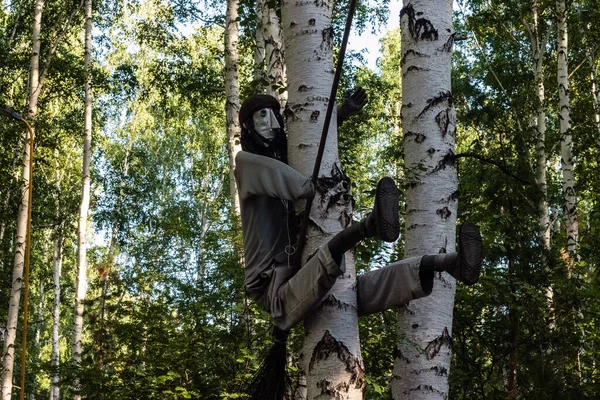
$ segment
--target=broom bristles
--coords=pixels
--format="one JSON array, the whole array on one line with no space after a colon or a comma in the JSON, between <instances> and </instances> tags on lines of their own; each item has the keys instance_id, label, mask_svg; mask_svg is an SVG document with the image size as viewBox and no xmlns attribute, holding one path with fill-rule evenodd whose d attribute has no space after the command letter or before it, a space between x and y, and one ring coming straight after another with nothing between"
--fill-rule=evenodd
<instances>
[{"instance_id":1,"label":"broom bristles","mask_svg":"<svg viewBox=\"0 0 600 400\"><path fill-rule=\"evenodd\" d=\"M283 400L287 389L291 387L290 380L286 370L287 356L287 339L290 332L275 327L273 333L274 341L273 345L263 360L248 387L249 400Z\"/></svg>"}]
</instances>

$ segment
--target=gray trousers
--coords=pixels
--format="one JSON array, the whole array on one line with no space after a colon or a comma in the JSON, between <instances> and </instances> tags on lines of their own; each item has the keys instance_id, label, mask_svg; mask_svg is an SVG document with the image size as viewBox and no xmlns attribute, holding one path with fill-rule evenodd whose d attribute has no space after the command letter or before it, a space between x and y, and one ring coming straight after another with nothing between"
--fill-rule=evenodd
<instances>
[{"instance_id":1,"label":"gray trousers","mask_svg":"<svg viewBox=\"0 0 600 400\"><path fill-rule=\"evenodd\" d=\"M292 276L292 269L286 265L275 265L273 269L267 273L271 275L268 287L264 294L256 300L274 317L276 325L283 330L289 330L306 316L326 296L338 277L345 273L345 268L338 266L333 259L326 244L300 269L296 275ZM372 314L403 305L411 300L430 295L433 282L433 273L422 278L428 282L421 282L420 266L421 256L395 262L383 268L377 269L357 277L357 300L359 316Z\"/></svg>"}]
</instances>

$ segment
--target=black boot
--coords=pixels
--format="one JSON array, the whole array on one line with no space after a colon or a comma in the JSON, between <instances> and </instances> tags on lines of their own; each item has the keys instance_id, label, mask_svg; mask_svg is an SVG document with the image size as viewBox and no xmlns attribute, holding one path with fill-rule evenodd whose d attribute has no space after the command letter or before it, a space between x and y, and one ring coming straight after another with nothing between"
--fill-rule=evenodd
<instances>
[{"instance_id":1,"label":"black boot","mask_svg":"<svg viewBox=\"0 0 600 400\"><path fill-rule=\"evenodd\" d=\"M384 177L378 183L374 207L372 212L364 221L367 233L367 237L376 237L382 241L393 242L398 239L400 227L399 220L399 192L393 180L388 177Z\"/></svg>"},{"instance_id":2,"label":"black boot","mask_svg":"<svg viewBox=\"0 0 600 400\"><path fill-rule=\"evenodd\" d=\"M458 252L434 255L424 256L421 262L421 267L426 269L431 268L435 271L442 271L447 272L456 279L468 285L472 285L478 281L480 275L482 264L482 238L478 227L474 223L466 221L459 229Z\"/></svg>"},{"instance_id":3,"label":"black boot","mask_svg":"<svg viewBox=\"0 0 600 400\"><path fill-rule=\"evenodd\" d=\"M482 246L482 238L479 228L474 223L467 221L462 224L459 231L459 244L458 259L454 269L448 272L454 277L467 285L471 285L477 282L481 272L483 255Z\"/></svg>"},{"instance_id":4,"label":"black boot","mask_svg":"<svg viewBox=\"0 0 600 400\"><path fill-rule=\"evenodd\" d=\"M357 223L353 224L336 235L327 243L334 260L340 265L343 254L368 237L376 237L381 240L389 242L393 242L399 237L399 209L398 190L392 179L388 177L384 177L379 181L376 192L375 205L372 212L368 217Z\"/></svg>"}]
</instances>

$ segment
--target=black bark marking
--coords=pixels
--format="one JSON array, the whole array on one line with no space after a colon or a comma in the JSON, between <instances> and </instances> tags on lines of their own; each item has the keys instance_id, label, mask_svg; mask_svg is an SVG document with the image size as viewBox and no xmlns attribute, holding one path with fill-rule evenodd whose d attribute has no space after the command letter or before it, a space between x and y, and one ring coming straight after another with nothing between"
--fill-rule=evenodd
<instances>
[{"instance_id":1,"label":"black bark marking","mask_svg":"<svg viewBox=\"0 0 600 400\"><path fill-rule=\"evenodd\" d=\"M425 349L425 353L428 360L431 360L437 356L443 346L451 347L452 341L447 328L444 328L442 335L429 342Z\"/></svg>"},{"instance_id":2,"label":"black bark marking","mask_svg":"<svg viewBox=\"0 0 600 400\"><path fill-rule=\"evenodd\" d=\"M347 311L351 308L355 308L349 304L338 299L332 294L328 294L321 302L319 305L320 306L316 309L320 309L326 307L332 307L339 310Z\"/></svg>"},{"instance_id":3,"label":"black bark marking","mask_svg":"<svg viewBox=\"0 0 600 400\"><path fill-rule=\"evenodd\" d=\"M437 96L433 98L427 100L427 105L416 118L417 119L424 115L428 110L440 104L447 103L447 107L453 107L453 97L451 91L446 92L442 92Z\"/></svg>"},{"instance_id":4,"label":"black bark marking","mask_svg":"<svg viewBox=\"0 0 600 400\"><path fill-rule=\"evenodd\" d=\"M317 179L317 191L322 192L321 205L324 209L323 216L326 216L330 208L337 205L340 206L346 206L353 200L349 193L350 187L350 180L341 170L340 166L336 163L334 163L331 169L331 176L322 176Z\"/></svg>"},{"instance_id":5,"label":"black bark marking","mask_svg":"<svg viewBox=\"0 0 600 400\"><path fill-rule=\"evenodd\" d=\"M413 224L408 227L408 229L415 229L422 226L426 226L424 224L420 224L416 223L418 224ZM408 313L414 314L414 311L410 310L407 308L405 309L408 311L410 312Z\"/></svg>"},{"instance_id":6,"label":"black bark marking","mask_svg":"<svg viewBox=\"0 0 600 400\"><path fill-rule=\"evenodd\" d=\"M406 60L407 59L409 55L413 55L417 58L423 57L423 58L427 57L431 57L429 55L419 52L413 49L410 49L403 54L400 64L401 67L405 64Z\"/></svg>"},{"instance_id":7,"label":"black bark marking","mask_svg":"<svg viewBox=\"0 0 600 400\"><path fill-rule=\"evenodd\" d=\"M329 27L324 29L323 28L322 35L323 42L321 46L322 48L324 44L328 46L328 48L331 48L333 42L334 34L333 27Z\"/></svg>"},{"instance_id":8,"label":"black bark marking","mask_svg":"<svg viewBox=\"0 0 600 400\"><path fill-rule=\"evenodd\" d=\"M305 92L311 89L313 89L312 85L311 87L310 87L304 84L303 84L299 86L298 91L301 92Z\"/></svg>"},{"instance_id":9,"label":"black bark marking","mask_svg":"<svg viewBox=\"0 0 600 400\"><path fill-rule=\"evenodd\" d=\"M446 167L455 167L456 165L456 158L452 150L449 150L447 154L440 160L438 164L432 171L427 174L428 176L436 173L442 170L446 169Z\"/></svg>"},{"instance_id":10,"label":"black bark marking","mask_svg":"<svg viewBox=\"0 0 600 400\"><path fill-rule=\"evenodd\" d=\"M298 120L298 118L296 114L289 106L287 103L284 109L284 115L286 120L290 121L294 121Z\"/></svg>"},{"instance_id":11,"label":"black bark marking","mask_svg":"<svg viewBox=\"0 0 600 400\"><path fill-rule=\"evenodd\" d=\"M426 135L422 133L409 131L405 133L405 141L408 137L413 136L414 136L414 138L415 142L420 144L421 143L426 140Z\"/></svg>"},{"instance_id":12,"label":"black bark marking","mask_svg":"<svg viewBox=\"0 0 600 400\"><path fill-rule=\"evenodd\" d=\"M430 369L437 375L435 376L448 376L448 369L442 366L435 366Z\"/></svg>"},{"instance_id":13,"label":"black bark marking","mask_svg":"<svg viewBox=\"0 0 600 400\"><path fill-rule=\"evenodd\" d=\"M419 327L419 324L418 323L414 323L413 325L412 323L412 328L415 329Z\"/></svg>"},{"instance_id":14,"label":"black bark marking","mask_svg":"<svg viewBox=\"0 0 600 400\"><path fill-rule=\"evenodd\" d=\"M321 389L320 396L326 396L330 398L340 398L338 394L341 392L347 393L351 387L345 382L341 382L336 386L332 388L332 382L325 379L316 383L317 388Z\"/></svg>"},{"instance_id":15,"label":"black bark marking","mask_svg":"<svg viewBox=\"0 0 600 400\"><path fill-rule=\"evenodd\" d=\"M421 373L433 371L436 376L448 376L448 372L447 368L440 366L434 366L434 367L423 369L412 371L410 372L416 375L420 375Z\"/></svg>"},{"instance_id":16,"label":"black bark marking","mask_svg":"<svg viewBox=\"0 0 600 400\"><path fill-rule=\"evenodd\" d=\"M458 190L454 191L448 198L449 201L455 201L459 200L459 195L460 195Z\"/></svg>"},{"instance_id":17,"label":"black bark marking","mask_svg":"<svg viewBox=\"0 0 600 400\"><path fill-rule=\"evenodd\" d=\"M416 391L428 393L434 393L438 394L443 397L441 398L447 399L447 394L437 389L430 385L420 385L415 388L411 388L410 391L412 392Z\"/></svg>"},{"instance_id":18,"label":"black bark marking","mask_svg":"<svg viewBox=\"0 0 600 400\"><path fill-rule=\"evenodd\" d=\"M407 74L414 71L428 71L431 69L425 68L424 68L416 66L409 66L406 71L403 73L403 77L406 77Z\"/></svg>"},{"instance_id":19,"label":"black bark marking","mask_svg":"<svg viewBox=\"0 0 600 400\"><path fill-rule=\"evenodd\" d=\"M311 123L316 123L318 120L318 116L319 118L320 111L316 110L311 113L310 120Z\"/></svg>"},{"instance_id":20,"label":"black bark marking","mask_svg":"<svg viewBox=\"0 0 600 400\"><path fill-rule=\"evenodd\" d=\"M316 22L315 18L311 18L310 20L309 18L309 24L310 26L314 26L316 23Z\"/></svg>"},{"instance_id":21,"label":"black bark marking","mask_svg":"<svg viewBox=\"0 0 600 400\"><path fill-rule=\"evenodd\" d=\"M449 127L455 125L452 116L451 109L447 108L446 110L440 111L435 118L435 120L438 125L440 129L440 133L442 134L442 137L445 137L448 132Z\"/></svg>"},{"instance_id":22,"label":"black bark marking","mask_svg":"<svg viewBox=\"0 0 600 400\"><path fill-rule=\"evenodd\" d=\"M405 356L404 355L400 349L396 347L394 353L394 358L405 362L406 364L410 364L411 362L409 358Z\"/></svg>"},{"instance_id":23,"label":"black bark marking","mask_svg":"<svg viewBox=\"0 0 600 400\"><path fill-rule=\"evenodd\" d=\"M321 389L321 393L319 394L329 397L334 397L335 393L333 389L334 388L330 388L331 382L325 379L316 383L317 388Z\"/></svg>"},{"instance_id":24,"label":"black bark marking","mask_svg":"<svg viewBox=\"0 0 600 400\"><path fill-rule=\"evenodd\" d=\"M345 370L352 375L351 376L349 384L359 388L364 387L364 371L358 360L343 343L338 341L326 330L322 338L317 344L314 349L309 364L309 371L311 371L317 361L326 359L333 354L337 355L337 358L345 364Z\"/></svg>"},{"instance_id":25,"label":"black bark marking","mask_svg":"<svg viewBox=\"0 0 600 400\"><path fill-rule=\"evenodd\" d=\"M442 47L438 49L440 51L451 52L452 50L455 39L455 37L456 33L452 33L449 37L448 39ZM449 28L448 31L450 31Z\"/></svg>"},{"instance_id":26,"label":"black bark marking","mask_svg":"<svg viewBox=\"0 0 600 400\"><path fill-rule=\"evenodd\" d=\"M416 19L417 16L420 16L424 13L420 12L416 13L412 4L409 4L400 11L400 21L406 14L408 17L408 26L411 36L415 41L422 40L426 40L433 41L438 40L439 35L437 31L429 20L422 18Z\"/></svg>"},{"instance_id":27,"label":"black bark marking","mask_svg":"<svg viewBox=\"0 0 600 400\"><path fill-rule=\"evenodd\" d=\"M436 210L436 214L441 216L440 217L444 220L447 220L451 215L452 214L448 207L443 207L443 208Z\"/></svg>"}]
</instances>

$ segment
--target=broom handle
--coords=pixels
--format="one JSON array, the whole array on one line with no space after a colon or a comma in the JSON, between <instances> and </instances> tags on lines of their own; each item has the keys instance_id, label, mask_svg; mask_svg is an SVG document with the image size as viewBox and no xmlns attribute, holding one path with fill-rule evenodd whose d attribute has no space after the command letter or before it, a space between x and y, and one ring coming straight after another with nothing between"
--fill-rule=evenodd
<instances>
[{"instance_id":1,"label":"broom handle","mask_svg":"<svg viewBox=\"0 0 600 400\"><path fill-rule=\"evenodd\" d=\"M334 78L331 90L324 123L316 159L311 179L312 184L315 189L326 142L337 91L341 74L343 62L345 57L346 48L351 27L353 17L356 6L356 0L350 0L350 4L341 47L338 57ZM310 216L310 211L312 207L314 196L307 199L304 211L304 216L299 234L297 246L295 253L295 262L292 264L297 272L301 267L301 263L302 253L306 244L308 227Z\"/></svg>"}]
</instances>

